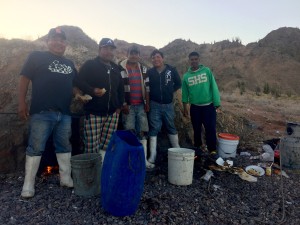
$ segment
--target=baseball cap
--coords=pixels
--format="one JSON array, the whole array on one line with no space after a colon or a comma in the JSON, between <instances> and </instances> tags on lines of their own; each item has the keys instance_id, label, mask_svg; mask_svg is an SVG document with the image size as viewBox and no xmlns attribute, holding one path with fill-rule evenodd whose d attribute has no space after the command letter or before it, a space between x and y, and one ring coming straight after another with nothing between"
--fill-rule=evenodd
<instances>
[{"instance_id":1,"label":"baseball cap","mask_svg":"<svg viewBox=\"0 0 300 225\"><path fill-rule=\"evenodd\" d=\"M48 34L48 38L52 38L56 36L60 36L61 37L65 40L66 40L66 35L64 31L59 27L55 28L50 29L50 30Z\"/></svg>"},{"instance_id":2,"label":"baseball cap","mask_svg":"<svg viewBox=\"0 0 300 225\"><path fill-rule=\"evenodd\" d=\"M138 46L136 45L132 45L128 50L128 54L130 54L134 52L140 54L140 50Z\"/></svg>"},{"instance_id":3,"label":"baseball cap","mask_svg":"<svg viewBox=\"0 0 300 225\"><path fill-rule=\"evenodd\" d=\"M102 38L99 43L99 47L110 46L114 47L115 49L116 47L113 40L109 38Z\"/></svg>"}]
</instances>

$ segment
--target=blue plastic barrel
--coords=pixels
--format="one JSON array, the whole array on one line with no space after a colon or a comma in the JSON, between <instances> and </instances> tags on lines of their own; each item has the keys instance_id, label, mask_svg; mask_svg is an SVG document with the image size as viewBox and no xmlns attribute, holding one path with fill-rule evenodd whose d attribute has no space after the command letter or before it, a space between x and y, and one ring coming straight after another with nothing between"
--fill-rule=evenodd
<instances>
[{"instance_id":1,"label":"blue plastic barrel","mask_svg":"<svg viewBox=\"0 0 300 225\"><path fill-rule=\"evenodd\" d=\"M136 136L131 131L120 131L115 132L111 138L110 142L107 149L103 164L101 178L101 204L104 210L114 216L126 216L134 214L137 210L144 188L145 170L145 160L143 147Z\"/></svg>"}]
</instances>

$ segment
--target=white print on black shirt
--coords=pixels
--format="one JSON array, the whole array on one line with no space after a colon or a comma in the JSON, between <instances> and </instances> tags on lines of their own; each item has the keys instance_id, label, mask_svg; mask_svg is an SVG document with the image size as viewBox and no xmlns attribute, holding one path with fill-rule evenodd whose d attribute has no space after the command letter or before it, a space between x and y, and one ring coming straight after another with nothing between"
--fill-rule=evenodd
<instances>
[{"instance_id":1,"label":"white print on black shirt","mask_svg":"<svg viewBox=\"0 0 300 225\"><path fill-rule=\"evenodd\" d=\"M188 85L191 86L195 85L200 83L207 82L207 77L206 73L202 73L204 74L200 74L196 76L190 77L188 79Z\"/></svg>"},{"instance_id":2,"label":"white print on black shirt","mask_svg":"<svg viewBox=\"0 0 300 225\"><path fill-rule=\"evenodd\" d=\"M171 80L171 71L169 70L167 70L165 74L165 85L168 85L168 82L172 81Z\"/></svg>"},{"instance_id":3,"label":"white print on black shirt","mask_svg":"<svg viewBox=\"0 0 300 225\"><path fill-rule=\"evenodd\" d=\"M49 66L48 69L52 72L60 73L65 74L69 74L73 72L71 71L73 71L71 67L64 64L60 64L58 60L53 61Z\"/></svg>"},{"instance_id":4,"label":"white print on black shirt","mask_svg":"<svg viewBox=\"0 0 300 225\"><path fill-rule=\"evenodd\" d=\"M147 68L144 66L142 66L142 72L144 75L147 71Z\"/></svg>"}]
</instances>

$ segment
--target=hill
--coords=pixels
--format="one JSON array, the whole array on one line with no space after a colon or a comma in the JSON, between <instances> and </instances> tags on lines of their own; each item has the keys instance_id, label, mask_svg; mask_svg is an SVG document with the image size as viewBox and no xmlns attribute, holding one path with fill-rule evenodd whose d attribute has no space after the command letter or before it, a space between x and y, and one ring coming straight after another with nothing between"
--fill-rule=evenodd
<instances>
[{"instance_id":1,"label":"hill","mask_svg":"<svg viewBox=\"0 0 300 225\"><path fill-rule=\"evenodd\" d=\"M201 63L211 68L218 82L220 89L229 92L242 85L245 91L262 92L266 86L280 94L294 94L299 95L300 91L299 87L300 83L300 30L297 28L281 28L271 32L264 38L257 42L248 44L247 46L242 45L239 40L230 41L226 40L212 44L204 44L198 45L190 41L176 40L161 49L165 53L167 61L176 66L182 75L188 66L187 56L190 51L194 50L200 52L200 59Z\"/></svg>"},{"instance_id":2,"label":"hill","mask_svg":"<svg viewBox=\"0 0 300 225\"><path fill-rule=\"evenodd\" d=\"M248 107L254 102L253 97L246 97L247 103L238 104L238 100L230 95L237 92L262 94L266 86L279 96L284 94L291 95L300 95L300 30L296 28L288 28L284 27L271 32L258 42L251 43L246 46L242 45L240 40L226 40L210 44L198 44L188 40L177 39L160 49L164 53L166 62L177 67L181 76L188 68L187 55L192 51L199 51L201 63L211 68L214 73L220 88L225 108L230 104L231 109L223 116L230 116L232 123L249 119L254 120L259 117L254 113L260 112L259 122L240 122L244 134L240 134L234 125L232 130L243 137L248 135L248 130L244 129L245 125L259 129L259 133L269 129L271 123L277 126L270 129L284 129L284 121L296 117L298 110L294 108L292 113L288 111L288 107L284 104L285 110L280 112L279 116L272 114L273 119L271 121L265 110L265 104L277 106L273 101L269 100L264 104L260 105L260 110L256 110L254 106ZM10 40L0 39L0 160L0 171L12 171L21 167L24 160L24 147L27 137L26 124L19 121L16 114L17 110L17 89L20 70L28 54L34 50L46 50L45 36L33 41L28 41L17 39ZM66 56L74 61L78 69L86 59L96 57L98 51L98 43L87 36L80 28L72 26L62 26L68 38L68 46L66 52ZM177 124L183 137L191 135L191 127L186 125L181 116L180 105L176 103ZM116 54L116 61L123 59L126 55L128 47L132 44L122 40L114 40L117 47ZM137 45L141 47L141 56L143 61L150 66L150 53L156 48L152 46ZM242 110L240 115L237 110ZM232 113L237 114L233 118ZM223 125L222 130L226 130ZM229 119L224 119L225 122Z\"/></svg>"}]
</instances>

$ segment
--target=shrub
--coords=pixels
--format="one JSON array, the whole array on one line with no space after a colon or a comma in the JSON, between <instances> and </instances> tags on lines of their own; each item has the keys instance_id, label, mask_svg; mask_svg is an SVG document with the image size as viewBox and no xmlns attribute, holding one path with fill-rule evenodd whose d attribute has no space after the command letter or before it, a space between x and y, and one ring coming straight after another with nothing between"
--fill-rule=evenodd
<instances>
[{"instance_id":1,"label":"shrub","mask_svg":"<svg viewBox=\"0 0 300 225\"><path fill-rule=\"evenodd\" d=\"M260 95L261 90L259 86L258 85L255 89L255 92L257 96L261 96Z\"/></svg>"},{"instance_id":2,"label":"shrub","mask_svg":"<svg viewBox=\"0 0 300 225\"><path fill-rule=\"evenodd\" d=\"M245 92L245 84L242 80L242 82L238 81L237 86L238 87L240 91L240 95L243 95Z\"/></svg>"},{"instance_id":3,"label":"shrub","mask_svg":"<svg viewBox=\"0 0 300 225\"><path fill-rule=\"evenodd\" d=\"M268 83L265 83L263 89L263 93L265 94L269 94L270 92L270 87Z\"/></svg>"}]
</instances>

